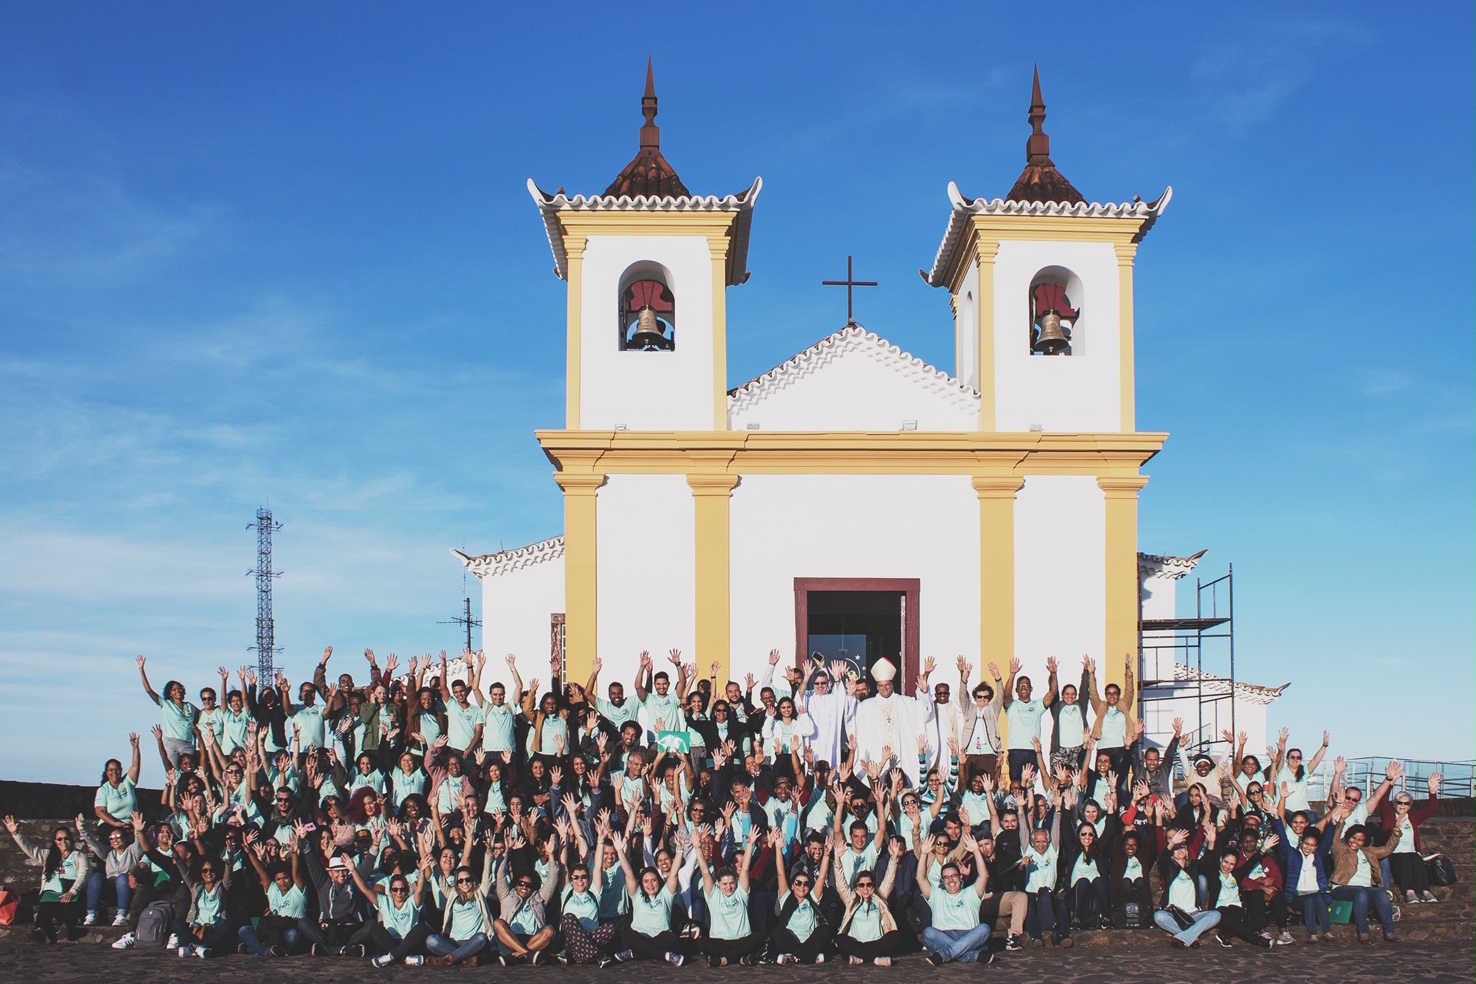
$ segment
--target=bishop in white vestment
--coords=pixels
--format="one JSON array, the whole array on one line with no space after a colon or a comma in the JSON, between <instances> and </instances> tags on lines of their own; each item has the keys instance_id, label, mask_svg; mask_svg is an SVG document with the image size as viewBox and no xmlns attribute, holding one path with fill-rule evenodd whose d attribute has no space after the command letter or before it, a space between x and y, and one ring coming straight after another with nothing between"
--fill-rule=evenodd
<instances>
[{"instance_id":1,"label":"bishop in white vestment","mask_svg":"<svg viewBox=\"0 0 1476 984\"><path fill-rule=\"evenodd\" d=\"M916 700L896 693L893 686L897 670L890 661L881 660L872 669L872 675L877 683L877 695L859 703L855 717L859 759L878 762L884 757L883 749L888 747L907 777L910 787L919 784L918 759L916 752L917 736L923 731Z\"/></svg>"}]
</instances>

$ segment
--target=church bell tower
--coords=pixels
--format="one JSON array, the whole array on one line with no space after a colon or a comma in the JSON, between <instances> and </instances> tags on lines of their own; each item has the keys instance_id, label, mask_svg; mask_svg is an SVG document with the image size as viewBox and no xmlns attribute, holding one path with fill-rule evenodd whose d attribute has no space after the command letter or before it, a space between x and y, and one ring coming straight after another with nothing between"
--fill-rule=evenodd
<instances>
[{"instance_id":1,"label":"church bell tower","mask_svg":"<svg viewBox=\"0 0 1476 984\"><path fill-rule=\"evenodd\" d=\"M737 196L692 196L661 151L653 73L648 61L639 151L600 196L544 192L530 179L527 186L542 215L554 255L556 275L568 283L566 430L710 431L727 429L726 288L747 281L746 257L753 205L762 186L759 180Z\"/></svg>"}]
</instances>

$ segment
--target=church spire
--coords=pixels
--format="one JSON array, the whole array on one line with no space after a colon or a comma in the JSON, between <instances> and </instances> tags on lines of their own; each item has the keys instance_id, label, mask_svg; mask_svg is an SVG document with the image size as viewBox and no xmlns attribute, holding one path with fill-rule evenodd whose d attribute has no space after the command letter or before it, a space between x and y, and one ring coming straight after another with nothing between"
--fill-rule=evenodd
<instances>
[{"instance_id":1,"label":"church spire","mask_svg":"<svg viewBox=\"0 0 1476 984\"><path fill-rule=\"evenodd\" d=\"M1032 95L1028 118L1033 130L1026 143L1027 165L1007 197L1007 201L1078 203L1085 201L1083 197L1060 173L1049 156L1050 140L1043 128L1046 115L1037 66L1034 73Z\"/></svg>"},{"instance_id":2,"label":"church spire","mask_svg":"<svg viewBox=\"0 0 1476 984\"><path fill-rule=\"evenodd\" d=\"M605 191L605 196L689 197L689 193L660 151L660 131L655 122L658 110L658 102L655 90L652 58L648 57L648 65L645 88L641 103L644 122L640 130L640 148L637 155L622 171Z\"/></svg>"}]
</instances>

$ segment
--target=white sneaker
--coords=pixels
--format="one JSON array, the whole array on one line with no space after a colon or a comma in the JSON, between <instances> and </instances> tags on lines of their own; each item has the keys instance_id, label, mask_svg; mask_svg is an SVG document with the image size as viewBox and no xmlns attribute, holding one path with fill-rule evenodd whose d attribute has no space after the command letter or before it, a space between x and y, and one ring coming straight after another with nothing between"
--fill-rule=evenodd
<instances>
[{"instance_id":1,"label":"white sneaker","mask_svg":"<svg viewBox=\"0 0 1476 984\"><path fill-rule=\"evenodd\" d=\"M825 963L825 954L822 952L817 954L815 958L815 962L817 965Z\"/></svg>"},{"instance_id":2,"label":"white sneaker","mask_svg":"<svg viewBox=\"0 0 1476 984\"><path fill-rule=\"evenodd\" d=\"M120 911L116 915L111 925L114 927L126 926L128 921L126 913Z\"/></svg>"},{"instance_id":3,"label":"white sneaker","mask_svg":"<svg viewBox=\"0 0 1476 984\"><path fill-rule=\"evenodd\" d=\"M193 955L201 959L207 959L211 956L212 952L210 948L203 946L193 946Z\"/></svg>"},{"instance_id":4,"label":"white sneaker","mask_svg":"<svg viewBox=\"0 0 1476 984\"><path fill-rule=\"evenodd\" d=\"M167 949L179 949L181 946L180 938L175 934L171 933L166 942L165 947Z\"/></svg>"},{"instance_id":5,"label":"white sneaker","mask_svg":"<svg viewBox=\"0 0 1476 984\"><path fill-rule=\"evenodd\" d=\"M383 968L389 965L393 960L393 955L386 953L373 958L371 962L372 966L376 968Z\"/></svg>"},{"instance_id":6,"label":"white sneaker","mask_svg":"<svg viewBox=\"0 0 1476 984\"><path fill-rule=\"evenodd\" d=\"M83 921L82 925L89 927L96 925L97 918L95 912L87 912Z\"/></svg>"},{"instance_id":7,"label":"white sneaker","mask_svg":"<svg viewBox=\"0 0 1476 984\"><path fill-rule=\"evenodd\" d=\"M135 946L136 942L136 938L132 932L128 932L115 941L111 945L112 948L122 950L129 949Z\"/></svg>"},{"instance_id":8,"label":"white sneaker","mask_svg":"<svg viewBox=\"0 0 1476 984\"><path fill-rule=\"evenodd\" d=\"M667 952L665 958L669 963L675 967L681 967L685 959L684 955L674 952Z\"/></svg>"},{"instance_id":9,"label":"white sneaker","mask_svg":"<svg viewBox=\"0 0 1476 984\"><path fill-rule=\"evenodd\" d=\"M412 967L422 967L425 961L425 957L421 955L409 955L404 960L404 965Z\"/></svg>"},{"instance_id":10,"label":"white sneaker","mask_svg":"<svg viewBox=\"0 0 1476 984\"><path fill-rule=\"evenodd\" d=\"M177 947L177 955L182 958L193 955L194 947L190 946L181 946Z\"/></svg>"},{"instance_id":11,"label":"white sneaker","mask_svg":"<svg viewBox=\"0 0 1476 984\"><path fill-rule=\"evenodd\" d=\"M791 954L785 953L781 953L776 958L775 962L777 965L784 966L793 964L797 962L797 958Z\"/></svg>"}]
</instances>

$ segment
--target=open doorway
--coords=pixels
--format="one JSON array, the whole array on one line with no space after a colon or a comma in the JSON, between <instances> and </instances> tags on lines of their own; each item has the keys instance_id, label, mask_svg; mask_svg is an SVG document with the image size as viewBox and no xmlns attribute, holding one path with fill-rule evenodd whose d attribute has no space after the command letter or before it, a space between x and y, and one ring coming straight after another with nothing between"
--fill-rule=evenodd
<instances>
[{"instance_id":1,"label":"open doorway","mask_svg":"<svg viewBox=\"0 0 1476 984\"><path fill-rule=\"evenodd\" d=\"M866 673L883 657L896 664L900 674L896 689L909 694L915 685L918 663L918 579L842 579L796 578L796 657L803 668L814 652L822 654L826 662L841 658L860 673Z\"/></svg>"}]
</instances>

